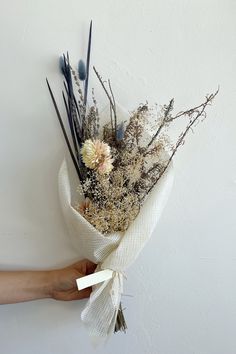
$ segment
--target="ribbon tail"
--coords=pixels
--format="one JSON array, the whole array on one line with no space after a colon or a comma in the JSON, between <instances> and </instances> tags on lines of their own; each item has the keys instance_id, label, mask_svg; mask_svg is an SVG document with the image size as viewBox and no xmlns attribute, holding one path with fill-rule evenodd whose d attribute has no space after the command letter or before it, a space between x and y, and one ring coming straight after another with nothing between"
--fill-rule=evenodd
<instances>
[{"instance_id":1,"label":"ribbon tail","mask_svg":"<svg viewBox=\"0 0 236 354\"><path fill-rule=\"evenodd\" d=\"M99 271L89 275L76 279L78 290L82 290L86 288L100 283L110 279L113 277L113 271L109 269L104 270L100 271Z\"/></svg>"}]
</instances>

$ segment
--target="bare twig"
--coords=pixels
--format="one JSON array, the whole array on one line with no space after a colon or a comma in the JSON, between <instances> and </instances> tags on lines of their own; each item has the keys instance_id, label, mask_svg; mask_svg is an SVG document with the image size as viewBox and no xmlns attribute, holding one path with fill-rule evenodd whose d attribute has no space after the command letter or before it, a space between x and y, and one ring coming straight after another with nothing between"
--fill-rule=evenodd
<instances>
[{"instance_id":1,"label":"bare twig","mask_svg":"<svg viewBox=\"0 0 236 354\"><path fill-rule=\"evenodd\" d=\"M169 122L170 122L182 116L191 116L192 114L200 109L207 104L208 105L214 98L218 93L219 91L219 86L215 93L208 96L206 96L206 101L201 104L195 107L188 110L179 112L179 113L172 117L168 117L170 118L166 121Z\"/></svg>"},{"instance_id":2,"label":"bare twig","mask_svg":"<svg viewBox=\"0 0 236 354\"><path fill-rule=\"evenodd\" d=\"M173 97L170 101L168 106L166 107L162 121L157 131L154 135L149 143L148 142L147 148L149 148L157 137L162 129L168 121L168 117L171 110L173 109L174 100Z\"/></svg>"},{"instance_id":3,"label":"bare twig","mask_svg":"<svg viewBox=\"0 0 236 354\"><path fill-rule=\"evenodd\" d=\"M111 94L111 95L113 102L114 119L115 123L115 137L116 139L117 127L117 119L116 108L116 104L113 92L111 85L110 80L108 80L109 87Z\"/></svg>"},{"instance_id":4,"label":"bare twig","mask_svg":"<svg viewBox=\"0 0 236 354\"><path fill-rule=\"evenodd\" d=\"M187 111L186 111L190 118L195 114L197 115L194 118L190 119L190 121L185 130L181 135L178 140L175 147L172 152L165 166L157 177L152 185L145 194L141 201L143 201L145 198L151 191L162 176L165 172L169 166L172 160L180 145L182 145L187 134L192 128L192 127L197 121L201 116L205 117L205 110L206 108L212 101L218 93L219 91L219 87L216 92L208 96L206 96L206 99L204 103L194 108ZM178 116L180 117L182 114ZM198 109L201 108L200 110Z\"/></svg>"},{"instance_id":5,"label":"bare twig","mask_svg":"<svg viewBox=\"0 0 236 354\"><path fill-rule=\"evenodd\" d=\"M108 99L110 103L112 110L114 114L115 128L115 140L116 138L116 126L117 122L116 109L114 102L113 103L114 97L112 91L111 91L112 97L109 93L101 77L95 67L93 66L94 71L105 92ZM111 90L111 88L109 89Z\"/></svg>"},{"instance_id":6,"label":"bare twig","mask_svg":"<svg viewBox=\"0 0 236 354\"><path fill-rule=\"evenodd\" d=\"M111 104L109 105L110 111L111 125L112 133L114 133L113 118L112 113L113 115L112 111L113 113Z\"/></svg>"}]
</instances>

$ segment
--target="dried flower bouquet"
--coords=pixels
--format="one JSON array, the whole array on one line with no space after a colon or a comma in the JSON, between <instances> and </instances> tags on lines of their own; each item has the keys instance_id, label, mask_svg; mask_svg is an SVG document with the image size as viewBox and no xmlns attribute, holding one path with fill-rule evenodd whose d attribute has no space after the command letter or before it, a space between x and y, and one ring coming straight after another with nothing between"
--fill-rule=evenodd
<instances>
[{"instance_id":1,"label":"dried flower bouquet","mask_svg":"<svg viewBox=\"0 0 236 354\"><path fill-rule=\"evenodd\" d=\"M67 115L70 134L65 126L48 81L47 85L78 177L80 196L77 203L72 203L70 180L66 160L63 161L59 174L59 190L63 212L70 231L78 239L78 247L83 250L83 256L99 264L94 278L85 279L85 283L78 283L79 288L93 284L93 291L82 315L82 319L87 325L91 335L104 336L119 330L127 330L120 301L123 290L123 281L124 271L135 260L152 233L167 200L171 188L173 176L172 169L172 160L178 149L183 143L188 132L201 120L206 117L206 107L212 102L218 91L205 97L204 102L193 108L174 114L173 109L174 101L173 99L157 113L156 107L150 107L147 103L141 104L129 114L122 112L114 97L110 81L104 82L94 66L94 72L108 99L109 108L105 113L105 123L101 124L101 116L92 90L92 103L88 104L88 90L92 27L92 22L90 26L86 64L80 59L77 72L71 66L68 54L60 58L60 66L64 79L63 99ZM174 122L186 116L187 120L185 128L174 143L170 141L167 128Z\"/></svg>"}]
</instances>

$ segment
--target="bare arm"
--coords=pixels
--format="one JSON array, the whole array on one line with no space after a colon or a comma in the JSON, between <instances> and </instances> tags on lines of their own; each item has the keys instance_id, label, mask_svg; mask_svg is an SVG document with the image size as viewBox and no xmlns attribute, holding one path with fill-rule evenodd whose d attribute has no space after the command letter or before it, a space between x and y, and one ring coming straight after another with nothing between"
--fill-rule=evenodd
<instances>
[{"instance_id":1,"label":"bare arm","mask_svg":"<svg viewBox=\"0 0 236 354\"><path fill-rule=\"evenodd\" d=\"M91 287L78 292L76 284L76 279L85 275L93 273L96 267L96 265L87 260L82 260L66 268L46 271L6 271L0 272L0 304L7 304L28 301L47 298L52 298L58 300L75 300L85 298L89 296L91 292Z\"/></svg>"}]
</instances>

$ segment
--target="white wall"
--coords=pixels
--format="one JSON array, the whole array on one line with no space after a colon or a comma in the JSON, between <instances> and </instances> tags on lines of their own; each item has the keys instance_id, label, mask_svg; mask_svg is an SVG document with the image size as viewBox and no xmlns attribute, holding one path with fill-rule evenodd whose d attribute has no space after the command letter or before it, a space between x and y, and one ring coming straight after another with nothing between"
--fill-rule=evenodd
<instances>
[{"instance_id":1,"label":"white wall","mask_svg":"<svg viewBox=\"0 0 236 354\"><path fill-rule=\"evenodd\" d=\"M125 312L129 328L127 335L115 335L104 348L97 349L96 353L111 354L236 354L235 328L236 324L236 233L235 212L236 190L235 138L236 124L235 112L236 36L236 2L232 0L168 0L93 1L67 0L1 0L0 25L0 120L0 269L47 268L66 265L77 259L66 230L58 204L57 185L57 173L65 148L45 83L46 74L59 95L61 79L57 70L57 57L67 49L75 63L85 52L89 19L94 21L92 61L104 78L110 77L118 101L129 110L145 100L162 104L175 97L177 111L201 102L205 94L214 91L220 84L220 92L212 107L208 108L208 118L197 127L175 159L176 178L174 188L162 218L151 240L136 263L127 273L125 292L134 296L124 298ZM80 313L86 302L65 303L44 300L35 302L0 307L0 354L60 354L95 353L80 322ZM93 75L91 79L101 105L106 101Z\"/></svg>"}]
</instances>

